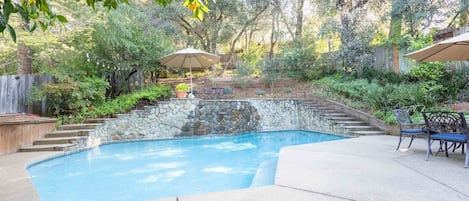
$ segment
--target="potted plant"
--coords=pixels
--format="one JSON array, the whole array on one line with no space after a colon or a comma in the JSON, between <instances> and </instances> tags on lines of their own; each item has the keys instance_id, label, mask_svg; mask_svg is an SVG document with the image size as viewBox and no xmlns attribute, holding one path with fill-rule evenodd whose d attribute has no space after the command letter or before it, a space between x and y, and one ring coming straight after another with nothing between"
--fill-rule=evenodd
<instances>
[{"instance_id":1,"label":"potted plant","mask_svg":"<svg viewBox=\"0 0 469 201\"><path fill-rule=\"evenodd\" d=\"M175 88L177 98L185 98L187 94L187 93L189 90L190 89L188 84L184 83L179 83L181 84L177 84Z\"/></svg>"}]
</instances>

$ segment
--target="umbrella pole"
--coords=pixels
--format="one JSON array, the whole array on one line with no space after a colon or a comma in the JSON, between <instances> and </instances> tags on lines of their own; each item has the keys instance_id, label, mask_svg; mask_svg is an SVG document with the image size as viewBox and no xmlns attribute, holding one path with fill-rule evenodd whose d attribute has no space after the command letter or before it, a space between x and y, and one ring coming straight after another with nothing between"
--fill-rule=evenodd
<instances>
[{"instance_id":1,"label":"umbrella pole","mask_svg":"<svg viewBox=\"0 0 469 201\"><path fill-rule=\"evenodd\" d=\"M190 94L192 94L193 90L192 92L193 88L192 90L193 85L192 80L192 76L191 63L190 66Z\"/></svg>"}]
</instances>

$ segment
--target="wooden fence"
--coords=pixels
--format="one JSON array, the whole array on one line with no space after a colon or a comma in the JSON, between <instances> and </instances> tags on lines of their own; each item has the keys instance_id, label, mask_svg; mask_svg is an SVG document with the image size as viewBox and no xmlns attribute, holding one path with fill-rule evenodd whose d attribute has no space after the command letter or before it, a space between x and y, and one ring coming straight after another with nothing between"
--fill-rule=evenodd
<instances>
[{"instance_id":1,"label":"wooden fence","mask_svg":"<svg viewBox=\"0 0 469 201\"><path fill-rule=\"evenodd\" d=\"M14 75L0 76L0 113L31 113L43 115L48 114L46 102L45 98L41 101L31 103L30 99L32 94L32 90L33 86L40 86L41 84L48 83L53 81L52 75L36 74L28 74L24 75Z\"/></svg>"}]
</instances>

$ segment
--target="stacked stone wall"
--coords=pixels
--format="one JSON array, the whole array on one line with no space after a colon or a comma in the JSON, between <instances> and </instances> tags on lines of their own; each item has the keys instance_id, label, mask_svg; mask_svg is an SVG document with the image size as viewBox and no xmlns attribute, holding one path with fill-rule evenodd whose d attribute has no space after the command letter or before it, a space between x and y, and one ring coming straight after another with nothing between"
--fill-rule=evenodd
<instances>
[{"instance_id":1,"label":"stacked stone wall","mask_svg":"<svg viewBox=\"0 0 469 201\"><path fill-rule=\"evenodd\" d=\"M173 99L167 102L162 102L155 106L151 106L147 107L143 110L137 110L130 113L130 114L118 115L118 118L109 120L95 130L91 132L88 142L88 146L95 146L104 143L119 141L170 138L186 136L214 135L279 130L307 130L340 134L345 134L343 129L340 126L334 125L325 119L321 113L299 100L279 99L257 99L235 100L211 100L189 99Z\"/></svg>"}]
</instances>

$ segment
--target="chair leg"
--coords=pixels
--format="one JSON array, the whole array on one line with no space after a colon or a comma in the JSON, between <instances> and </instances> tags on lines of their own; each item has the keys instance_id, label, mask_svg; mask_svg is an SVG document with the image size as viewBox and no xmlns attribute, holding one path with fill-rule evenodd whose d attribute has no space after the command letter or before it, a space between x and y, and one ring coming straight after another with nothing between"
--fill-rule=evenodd
<instances>
[{"instance_id":1,"label":"chair leg","mask_svg":"<svg viewBox=\"0 0 469 201\"><path fill-rule=\"evenodd\" d=\"M424 160L428 161L430 156L431 150L431 139L428 139L427 148L426 159Z\"/></svg>"},{"instance_id":2,"label":"chair leg","mask_svg":"<svg viewBox=\"0 0 469 201\"><path fill-rule=\"evenodd\" d=\"M464 168L469 168L469 152L466 152L465 163Z\"/></svg>"},{"instance_id":3,"label":"chair leg","mask_svg":"<svg viewBox=\"0 0 469 201\"><path fill-rule=\"evenodd\" d=\"M445 148L445 153L446 157L449 157L448 152L448 148L447 141L444 142Z\"/></svg>"},{"instance_id":4,"label":"chair leg","mask_svg":"<svg viewBox=\"0 0 469 201\"><path fill-rule=\"evenodd\" d=\"M412 135L411 138L410 142L408 146L408 148L410 148L415 136L416 135Z\"/></svg>"},{"instance_id":5,"label":"chair leg","mask_svg":"<svg viewBox=\"0 0 469 201\"><path fill-rule=\"evenodd\" d=\"M399 150L401 142L402 142L402 134L400 134L399 139L398 145L396 149L397 150Z\"/></svg>"}]
</instances>

